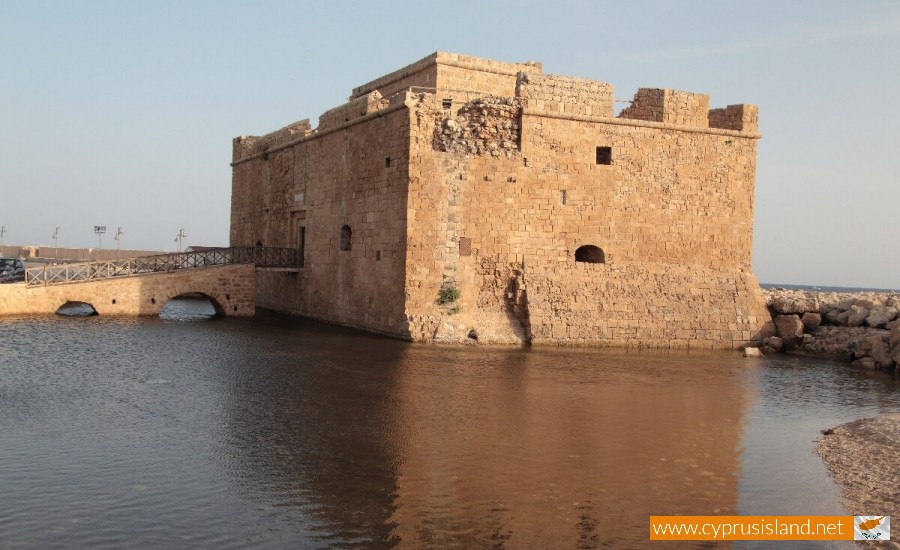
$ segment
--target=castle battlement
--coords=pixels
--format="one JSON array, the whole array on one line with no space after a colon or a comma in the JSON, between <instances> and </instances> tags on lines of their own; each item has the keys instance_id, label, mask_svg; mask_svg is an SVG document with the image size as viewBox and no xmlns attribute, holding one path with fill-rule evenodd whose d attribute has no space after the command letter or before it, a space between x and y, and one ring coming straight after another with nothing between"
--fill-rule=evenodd
<instances>
[{"instance_id":1,"label":"castle battlement","mask_svg":"<svg viewBox=\"0 0 900 550\"><path fill-rule=\"evenodd\" d=\"M353 122L371 114L406 101L405 92L433 94L445 108L457 110L474 99L489 96L517 98L530 115L606 118L657 123L671 127L680 126L690 130L715 129L757 134L758 110L754 104L731 105L726 108L710 109L708 95L669 89L642 88L637 91L631 105L615 116L614 84L591 79L542 73L542 64L537 62L509 63L444 52L436 52L425 58L354 89L349 101L320 115L318 127L311 130L307 119L263 136L242 136L233 156L233 161L261 153L266 150Z\"/></svg>"}]
</instances>

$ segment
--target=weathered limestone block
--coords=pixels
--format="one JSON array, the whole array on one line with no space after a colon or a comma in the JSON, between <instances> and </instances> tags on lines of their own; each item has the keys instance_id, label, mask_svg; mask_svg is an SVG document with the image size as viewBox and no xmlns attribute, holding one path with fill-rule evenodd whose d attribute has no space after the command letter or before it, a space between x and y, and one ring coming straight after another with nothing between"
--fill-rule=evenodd
<instances>
[{"instance_id":1,"label":"weathered limestone block","mask_svg":"<svg viewBox=\"0 0 900 550\"><path fill-rule=\"evenodd\" d=\"M782 338L775 336L764 339L764 345L770 348L776 352L782 351L784 347L784 342Z\"/></svg>"},{"instance_id":2,"label":"weathered limestone block","mask_svg":"<svg viewBox=\"0 0 900 550\"><path fill-rule=\"evenodd\" d=\"M803 295L785 295L781 296L776 296L771 305L776 313L784 315L795 314L801 314L807 312L818 312L819 304L816 298Z\"/></svg>"},{"instance_id":3,"label":"weathered limestone block","mask_svg":"<svg viewBox=\"0 0 900 550\"><path fill-rule=\"evenodd\" d=\"M871 357L863 357L852 362L851 366L870 369L874 369L876 366L876 361Z\"/></svg>"},{"instance_id":4,"label":"weathered limestone block","mask_svg":"<svg viewBox=\"0 0 900 550\"><path fill-rule=\"evenodd\" d=\"M759 348L753 347L745 347L743 357L754 357L756 358L763 357L763 354Z\"/></svg>"},{"instance_id":5,"label":"weathered limestone block","mask_svg":"<svg viewBox=\"0 0 900 550\"><path fill-rule=\"evenodd\" d=\"M821 324L822 318L820 314L811 312L806 312L802 315L801 320L806 330L810 332L813 332L817 330Z\"/></svg>"},{"instance_id":6,"label":"weathered limestone block","mask_svg":"<svg viewBox=\"0 0 900 550\"><path fill-rule=\"evenodd\" d=\"M894 307L882 306L876 306L871 309L868 316L866 317L865 322L868 326L875 328L876 327L885 326L897 317L898 310Z\"/></svg>"},{"instance_id":7,"label":"weathered limestone block","mask_svg":"<svg viewBox=\"0 0 900 550\"><path fill-rule=\"evenodd\" d=\"M864 337L859 340L858 355L872 357L879 366L887 366L891 364L890 349L884 338L884 334L879 333L869 335Z\"/></svg>"},{"instance_id":8,"label":"weathered limestone block","mask_svg":"<svg viewBox=\"0 0 900 550\"><path fill-rule=\"evenodd\" d=\"M866 308L855 304L850 307L848 312L847 323L848 326L853 327L861 326L869 314L869 310Z\"/></svg>"},{"instance_id":9,"label":"weathered limestone block","mask_svg":"<svg viewBox=\"0 0 900 550\"><path fill-rule=\"evenodd\" d=\"M890 327L890 333L889 342L891 347L900 347L900 319L892 323Z\"/></svg>"},{"instance_id":10,"label":"weathered limestone block","mask_svg":"<svg viewBox=\"0 0 900 550\"><path fill-rule=\"evenodd\" d=\"M779 336L783 339L786 344L795 344L801 340L803 333L803 324L799 316L795 314L789 315L777 315L774 320Z\"/></svg>"}]
</instances>

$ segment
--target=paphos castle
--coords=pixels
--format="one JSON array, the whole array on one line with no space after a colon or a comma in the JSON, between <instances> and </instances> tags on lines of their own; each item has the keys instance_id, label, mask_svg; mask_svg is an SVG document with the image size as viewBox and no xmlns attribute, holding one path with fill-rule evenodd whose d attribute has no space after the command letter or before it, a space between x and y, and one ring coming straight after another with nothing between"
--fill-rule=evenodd
<instances>
[{"instance_id":1,"label":"paphos castle","mask_svg":"<svg viewBox=\"0 0 900 550\"><path fill-rule=\"evenodd\" d=\"M257 272L258 306L417 341L638 346L661 348L736 348L757 337L769 317L751 268L754 186L758 134L756 106L745 104L710 109L708 95L666 89L640 88L626 108L616 115L613 84L588 79L545 74L540 63L508 63L440 52L355 88L346 103L321 115L315 128L305 119L263 136L244 136L234 139L230 245L296 247L302 267Z\"/></svg>"}]
</instances>

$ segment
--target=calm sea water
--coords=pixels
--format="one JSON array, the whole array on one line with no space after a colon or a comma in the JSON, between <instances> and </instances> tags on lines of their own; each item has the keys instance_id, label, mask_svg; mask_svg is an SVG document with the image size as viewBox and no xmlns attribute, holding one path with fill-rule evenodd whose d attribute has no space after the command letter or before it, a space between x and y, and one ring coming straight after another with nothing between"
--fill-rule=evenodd
<instances>
[{"instance_id":1,"label":"calm sea water","mask_svg":"<svg viewBox=\"0 0 900 550\"><path fill-rule=\"evenodd\" d=\"M448 347L410 344L265 313L253 319L211 319L192 302L175 302L162 319L56 316L0 319L0 540L4 548L636 548L648 546L648 516L676 514L845 514L837 490L812 448L820 430L864 416L900 412L900 384L892 377L832 363L785 357L750 360L735 354L627 354L599 350Z\"/></svg>"}]
</instances>

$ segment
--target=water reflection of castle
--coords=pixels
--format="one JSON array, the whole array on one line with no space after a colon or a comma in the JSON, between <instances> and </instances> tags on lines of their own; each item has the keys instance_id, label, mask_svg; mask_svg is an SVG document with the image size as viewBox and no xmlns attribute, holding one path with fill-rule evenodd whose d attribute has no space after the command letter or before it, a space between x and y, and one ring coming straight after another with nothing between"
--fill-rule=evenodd
<instances>
[{"instance_id":1,"label":"water reflection of castle","mask_svg":"<svg viewBox=\"0 0 900 550\"><path fill-rule=\"evenodd\" d=\"M273 509L296 514L308 532L322 532L325 542L366 547L529 547L566 548L632 545L646 542L649 514L723 514L736 513L738 450L745 407L745 380L720 368L705 368L704 360L646 356L608 357L571 351L477 351L349 339L333 346L312 347L302 341L283 353L303 358L288 371L275 370L269 400L247 405L238 396L230 419L248 483L270 487ZM363 352L367 364L357 362Z\"/></svg>"}]
</instances>

